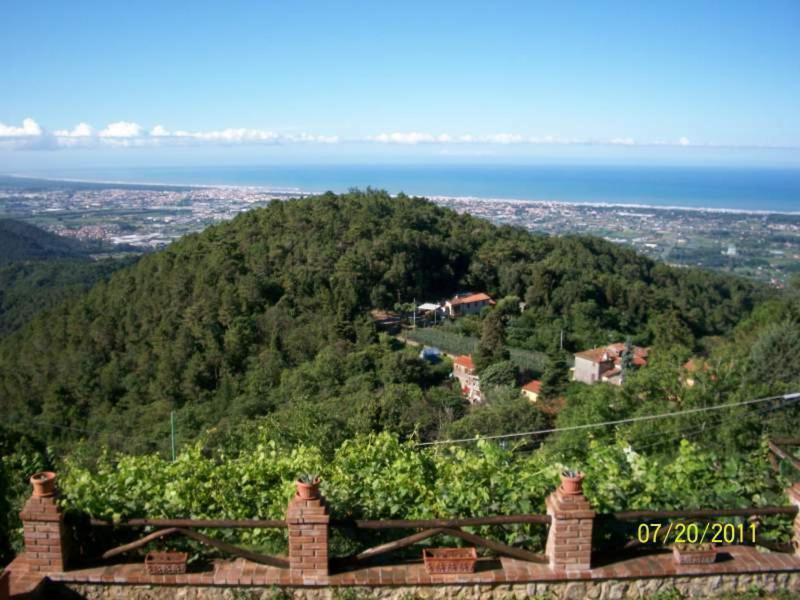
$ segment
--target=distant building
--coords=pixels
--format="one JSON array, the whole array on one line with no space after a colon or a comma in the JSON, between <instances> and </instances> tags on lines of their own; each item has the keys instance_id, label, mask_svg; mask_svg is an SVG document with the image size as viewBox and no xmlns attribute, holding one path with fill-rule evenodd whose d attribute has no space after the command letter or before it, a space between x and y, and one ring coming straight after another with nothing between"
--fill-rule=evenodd
<instances>
[{"instance_id":1,"label":"distant building","mask_svg":"<svg viewBox=\"0 0 800 600\"><path fill-rule=\"evenodd\" d=\"M538 380L532 380L524 385L522 388L522 393L529 401L534 402L538 401L541 389L541 382Z\"/></svg>"},{"instance_id":2,"label":"distant building","mask_svg":"<svg viewBox=\"0 0 800 600\"><path fill-rule=\"evenodd\" d=\"M445 318L445 308L440 304L427 302L417 306L417 312L422 319L424 324L437 323Z\"/></svg>"},{"instance_id":3,"label":"distant building","mask_svg":"<svg viewBox=\"0 0 800 600\"><path fill-rule=\"evenodd\" d=\"M484 293L467 293L460 294L445 303L445 307L449 316L454 318L455 317L478 313L486 306L492 305L495 303L490 296Z\"/></svg>"},{"instance_id":4,"label":"distant building","mask_svg":"<svg viewBox=\"0 0 800 600\"><path fill-rule=\"evenodd\" d=\"M683 374L682 379L684 384L688 387L693 387L696 381L697 374L700 372L709 372L709 367L707 363L701 359L696 358L692 358L682 365Z\"/></svg>"},{"instance_id":5,"label":"distant building","mask_svg":"<svg viewBox=\"0 0 800 600\"><path fill-rule=\"evenodd\" d=\"M399 332L401 327L401 320L400 315L396 312L378 309L374 309L370 311L370 315L377 329L393 333Z\"/></svg>"},{"instance_id":6,"label":"distant building","mask_svg":"<svg viewBox=\"0 0 800 600\"><path fill-rule=\"evenodd\" d=\"M442 307L439 304L426 302L421 304L417 306L417 310L423 313L441 310Z\"/></svg>"},{"instance_id":7,"label":"distant building","mask_svg":"<svg viewBox=\"0 0 800 600\"><path fill-rule=\"evenodd\" d=\"M625 347L625 343L616 343L605 346L576 353L573 375L574 380L589 384L600 382L605 382L617 385L622 385L622 356ZM641 367L646 365L649 349L633 346L633 366Z\"/></svg>"},{"instance_id":8,"label":"distant building","mask_svg":"<svg viewBox=\"0 0 800 600\"><path fill-rule=\"evenodd\" d=\"M481 403L483 399L480 389L479 379L471 355L460 355L455 358L453 362L453 377L458 380L462 392L471 404Z\"/></svg>"}]
</instances>

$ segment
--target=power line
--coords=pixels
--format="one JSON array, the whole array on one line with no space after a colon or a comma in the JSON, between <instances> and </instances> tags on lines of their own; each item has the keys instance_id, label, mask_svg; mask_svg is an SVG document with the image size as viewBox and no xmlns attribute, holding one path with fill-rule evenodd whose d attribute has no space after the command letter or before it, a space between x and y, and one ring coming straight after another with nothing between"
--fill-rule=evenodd
<instances>
[{"instance_id":1,"label":"power line","mask_svg":"<svg viewBox=\"0 0 800 600\"><path fill-rule=\"evenodd\" d=\"M484 440L506 439L542 435L569 431L582 430L601 427L680 416L762 403L781 399L788 401L800 400L800 392L743 401L734 403L723 404L650 415L646 415L596 423L577 425L560 428L554 428L525 432L478 437L431 441L418 443L417 446L427 446L473 442Z\"/></svg>"},{"instance_id":2,"label":"power line","mask_svg":"<svg viewBox=\"0 0 800 600\"><path fill-rule=\"evenodd\" d=\"M715 414L710 417L719 421L715 423L710 421L703 421L701 426L693 429L685 430L681 430L679 434L669 431L662 431L651 433L638 437L637 442L649 440L658 440L635 448L629 442L629 446L636 452L640 452L646 449L668 443L674 443L686 439L693 438L706 431L710 431L721 427L727 422L725 416L720 414ZM761 407L757 409L757 415L762 416L774 411L786 408L789 404L783 404L778 406L771 406ZM591 453L609 453L618 449L615 445L611 445L604 448L594 448ZM523 454L531 453L535 450L521 450Z\"/></svg>"}]
</instances>

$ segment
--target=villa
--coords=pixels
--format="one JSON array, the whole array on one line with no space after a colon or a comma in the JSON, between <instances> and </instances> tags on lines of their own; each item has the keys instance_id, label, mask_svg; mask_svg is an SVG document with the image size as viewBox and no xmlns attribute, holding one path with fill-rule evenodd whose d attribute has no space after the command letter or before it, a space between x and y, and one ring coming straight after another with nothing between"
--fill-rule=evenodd
<instances>
[{"instance_id":1,"label":"villa","mask_svg":"<svg viewBox=\"0 0 800 600\"><path fill-rule=\"evenodd\" d=\"M471 355L461 355L454 358L452 376L459 381L461 391L471 404L481 403L483 399L480 389L479 377L476 373L475 365L472 359Z\"/></svg>"},{"instance_id":2,"label":"villa","mask_svg":"<svg viewBox=\"0 0 800 600\"><path fill-rule=\"evenodd\" d=\"M575 359L573 374L573 380L589 384L600 382L604 382L616 385L622 385L623 381L622 364L622 357L625 347L625 343L615 343L609 345L579 352L574 355ZM636 346L632 346L633 358L633 365L638 368L647 365L649 349Z\"/></svg>"},{"instance_id":3,"label":"villa","mask_svg":"<svg viewBox=\"0 0 800 600\"><path fill-rule=\"evenodd\" d=\"M453 318L466 315L479 313L484 307L495 304L494 300L485 293L467 293L457 295L453 298L445 303L445 308L449 316Z\"/></svg>"}]
</instances>

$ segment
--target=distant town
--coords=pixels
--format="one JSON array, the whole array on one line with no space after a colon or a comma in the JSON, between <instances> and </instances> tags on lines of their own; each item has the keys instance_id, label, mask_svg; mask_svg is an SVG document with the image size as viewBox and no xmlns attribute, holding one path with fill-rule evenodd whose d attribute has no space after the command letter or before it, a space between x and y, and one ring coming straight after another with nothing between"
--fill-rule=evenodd
<instances>
[{"instance_id":1,"label":"distant town","mask_svg":"<svg viewBox=\"0 0 800 600\"><path fill-rule=\"evenodd\" d=\"M495 223L519 226L534 232L558 235L573 234L600 236L611 242L629 246L638 252L673 265L720 269L781 286L792 273L800 273L800 214L763 213L615 205L595 205L540 201L528 201L434 196L430 199L443 206L485 218ZM102 241L143 249L156 249L188 233L199 231L211 224L232 218L242 211L275 201L304 195L296 191L276 191L253 187L196 187L68 182L0 177L0 216L24 220L64 236Z\"/></svg>"}]
</instances>

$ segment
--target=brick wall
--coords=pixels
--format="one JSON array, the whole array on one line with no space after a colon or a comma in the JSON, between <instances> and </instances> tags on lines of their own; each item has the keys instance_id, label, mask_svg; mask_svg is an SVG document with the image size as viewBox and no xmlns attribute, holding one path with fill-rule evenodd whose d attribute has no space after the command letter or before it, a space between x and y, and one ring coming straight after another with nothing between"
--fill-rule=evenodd
<instances>
[{"instance_id":1,"label":"brick wall","mask_svg":"<svg viewBox=\"0 0 800 600\"><path fill-rule=\"evenodd\" d=\"M296 497L290 502L287 512L287 520L289 536L289 554L290 570L293 576L300 576L305 584L326 583L328 578L328 526L330 518L324 498L306 500Z\"/></svg>"},{"instance_id":2,"label":"brick wall","mask_svg":"<svg viewBox=\"0 0 800 600\"><path fill-rule=\"evenodd\" d=\"M20 514L23 525L25 548L24 560L31 571L46 572L58 572L63 571L66 563L65 532L62 512L58 505L57 495L47 497L31 496L24 506Z\"/></svg>"},{"instance_id":3,"label":"brick wall","mask_svg":"<svg viewBox=\"0 0 800 600\"><path fill-rule=\"evenodd\" d=\"M591 560L593 521L595 514L588 501L581 492L569 495L560 487L546 499L547 513L551 518L545 552L552 568L574 571L591 569Z\"/></svg>"}]
</instances>

